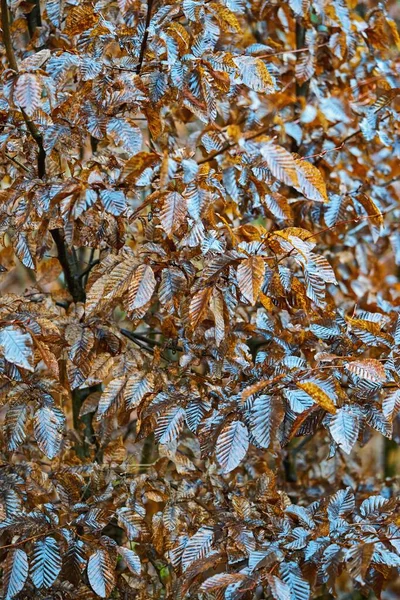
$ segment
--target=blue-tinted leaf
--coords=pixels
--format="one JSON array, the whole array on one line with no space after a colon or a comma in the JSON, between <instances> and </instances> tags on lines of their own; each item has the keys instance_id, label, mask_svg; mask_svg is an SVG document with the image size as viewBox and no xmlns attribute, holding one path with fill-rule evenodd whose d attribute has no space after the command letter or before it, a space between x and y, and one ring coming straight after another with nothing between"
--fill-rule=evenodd
<instances>
[{"instance_id":1,"label":"blue-tinted leaf","mask_svg":"<svg viewBox=\"0 0 400 600\"><path fill-rule=\"evenodd\" d=\"M49 588L54 582L56 580L61 569L62 561L58 544L54 538L50 537L46 537L43 539L35 542L31 567L31 578L34 584L38 588Z\"/></svg>"},{"instance_id":2,"label":"blue-tinted leaf","mask_svg":"<svg viewBox=\"0 0 400 600\"><path fill-rule=\"evenodd\" d=\"M3 583L5 594L5 600L10 600L20 592L23 588L28 575L28 558L24 550L18 548L10 550L4 563L3 579Z\"/></svg>"},{"instance_id":3,"label":"blue-tinted leaf","mask_svg":"<svg viewBox=\"0 0 400 600\"><path fill-rule=\"evenodd\" d=\"M21 367L29 371L33 371L32 360L33 356L32 351L32 339L29 333L22 331L19 327L12 325L0 328L0 345L4 353L4 356L7 361L19 367Z\"/></svg>"},{"instance_id":4,"label":"blue-tinted leaf","mask_svg":"<svg viewBox=\"0 0 400 600\"><path fill-rule=\"evenodd\" d=\"M228 473L237 467L246 454L248 449L249 444L248 431L246 425L240 421L233 421L223 428L217 440L216 451L217 460L221 466L223 473Z\"/></svg>"},{"instance_id":5,"label":"blue-tinted leaf","mask_svg":"<svg viewBox=\"0 0 400 600\"><path fill-rule=\"evenodd\" d=\"M116 190L107 189L105 190L101 190L100 194L100 198L103 205L106 211L115 216L120 216L126 209L126 200L125 196L122 191Z\"/></svg>"},{"instance_id":6,"label":"blue-tinted leaf","mask_svg":"<svg viewBox=\"0 0 400 600\"><path fill-rule=\"evenodd\" d=\"M113 590L115 583L113 562L108 552L104 549L99 549L89 557L87 571L89 582L94 592L102 598L107 598Z\"/></svg>"},{"instance_id":7,"label":"blue-tinted leaf","mask_svg":"<svg viewBox=\"0 0 400 600\"><path fill-rule=\"evenodd\" d=\"M291 600L309 600L310 596L310 585L303 577L298 564L294 562L283 562L280 567L280 571L281 577L284 582L289 588L291 592Z\"/></svg>"},{"instance_id":8,"label":"blue-tinted leaf","mask_svg":"<svg viewBox=\"0 0 400 600\"><path fill-rule=\"evenodd\" d=\"M65 427L65 418L62 412L55 407L44 406L36 411L34 419L34 429L35 437L39 447L48 458L53 459L59 453Z\"/></svg>"}]
</instances>

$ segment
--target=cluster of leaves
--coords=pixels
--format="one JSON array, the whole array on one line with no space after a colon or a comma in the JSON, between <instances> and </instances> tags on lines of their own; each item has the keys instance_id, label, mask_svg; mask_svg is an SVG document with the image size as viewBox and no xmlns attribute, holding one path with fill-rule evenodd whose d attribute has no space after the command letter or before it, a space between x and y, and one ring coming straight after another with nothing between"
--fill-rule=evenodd
<instances>
[{"instance_id":1,"label":"cluster of leaves","mask_svg":"<svg viewBox=\"0 0 400 600\"><path fill-rule=\"evenodd\" d=\"M400 261L399 34L386 6L342 0L186 0L169 4L166 0L77 2L1 0L2 50L0 106L1 187L0 192L0 350L0 545L2 594L5 599L176 598L305 600L357 591L379 595L400 573L400 494L388 456L400 441ZM384 441L385 464L373 474L360 468L361 447Z\"/></svg>"}]
</instances>

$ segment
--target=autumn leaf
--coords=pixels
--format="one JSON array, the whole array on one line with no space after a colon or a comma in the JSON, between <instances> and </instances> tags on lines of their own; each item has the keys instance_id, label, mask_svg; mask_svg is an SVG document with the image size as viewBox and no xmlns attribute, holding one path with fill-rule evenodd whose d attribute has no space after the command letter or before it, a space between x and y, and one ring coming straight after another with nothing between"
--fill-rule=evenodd
<instances>
[{"instance_id":1,"label":"autumn leaf","mask_svg":"<svg viewBox=\"0 0 400 600\"><path fill-rule=\"evenodd\" d=\"M386 381L386 375L385 370L383 364L379 361L375 359L360 359L345 363L346 369L351 373L361 378L374 383L382 383Z\"/></svg>"},{"instance_id":2,"label":"autumn leaf","mask_svg":"<svg viewBox=\"0 0 400 600\"><path fill-rule=\"evenodd\" d=\"M239 288L245 299L253 306L256 302L263 282L265 270L265 264L262 258L258 256L252 256L243 260L239 264L237 271L237 275Z\"/></svg>"},{"instance_id":3,"label":"autumn leaf","mask_svg":"<svg viewBox=\"0 0 400 600\"><path fill-rule=\"evenodd\" d=\"M231 421L221 432L217 440L216 453L217 459L224 473L228 473L237 467L246 454L249 446L248 431L244 423L237 421Z\"/></svg>"},{"instance_id":4,"label":"autumn leaf","mask_svg":"<svg viewBox=\"0 0 400 600\"><path fill-rule=\"evenodd\" d=\"M32 339L29 333L23 331L16 326L10 325L0 329L0 345L3 350L5 359L9 362L13 364L29 371L33 371L32 361L33 357L32 348Z\"/></svg>"},{"instance_id":5,"label":"autumn leaf","mask_svg":"<svg viewBox=\"0 0 400 600\"><path fill-rule=\"evenodd\" d=\"M329 423L329 430L334 440L345 453L349 454L357 440L360 427L360 420L359 415L356 410L353 409L349 406L344 406L336 411L335 415L333 415Z\"/></svg>"},{"instance_id":6,"label":"autumn leaf","mask_svg":"<svg viewBox=\"0 0 400 600\"><path fill-rule=\"evenodd\" d=\"M24 73L19 75L17 81L14 92L15 103L22 107L28 115L31 115L39 105L42 91L39 78L34 73Z\"/></svg>"},{"instance_id":7,"label":"autumn leaf","mask_svg":"<svg viewBox=\"0 0 400 600\"><path fill-rule=\"evenodd\" d=\"M192 328L196 328L201 321L205 315L206 311L208 307L208 302L211 296L212 288L205 288L195 293L190 302L189 309L189 316Z\"/></svg>"},{"instance_id":8,"label":"autumn leaf","mask_svg":"<svg viewBox=\"0 0 400 600\"><path fill-rule=\"evenodd\" d=\"M291 153L284 148L276 144L271 140L262 143L261 153L265 161L273 176L278 180L290 186L297 186L299 182L298 177L297 163Z\"/></svg>"},{"instance_id":9,"label":"autumn leaf","mask_svg":"<svg viewBox=\"0 0 400 600\"><path fill-rule=\"evenodd\" d=\"M140 308L149 302L151 299L156 286L156 282L153 271L149 265L144 264L139 266L136 270L129 286L129 307L130 311Z\"/></svg>"},{"instance_id":10,"label":"autumn leaf","mask_svg":"<svg viewBox=\"0 0 400 600\"><path fill-rule=\"evenodd\" d=\"M321 171L311 163L306 160L298 159L296 163L298 181L298 185L294 185L307 199L316 201L317 202L328 202L326 187Z\"/></svg>"},{"instance_id":11,"label":"autumn leaf","mask_svg":"<svg viewBox=\"0 0 400 600\"><path fill-rule=\"evenodd\" d=\"M337 409L331 398L329 396L319 385L314 382L310 381L304 382L297 382L297 386L311 396L314 401L320 405L323 409L332 414L336 413Z\"/></svg>"},{"instance_id":12,"label":"autumn leaf","mask_svg":"<svg viewBox=\"0 0 400 600\"><path fill-rule=\"evenodd\" d=\"M187 211L186 201L180 193L172 192L165 197L160 214L161 225L168 235L170 235L179 228L184 221Z\"/></svg>"}]
</instances>

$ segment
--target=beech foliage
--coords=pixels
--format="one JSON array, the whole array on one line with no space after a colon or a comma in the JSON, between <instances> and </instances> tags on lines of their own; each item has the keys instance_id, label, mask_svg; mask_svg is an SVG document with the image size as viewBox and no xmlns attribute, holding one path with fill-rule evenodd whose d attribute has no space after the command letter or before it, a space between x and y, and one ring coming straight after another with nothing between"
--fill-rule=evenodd
<instances>
[{"instance_id":1,"label":"beech foliage","mask_svg":"<svg viewBox=\"0 0 400 600\"><path fill-rule=\"evenodd\" d=\"M92 599L307 600L315 598L397 598L400 563L400 499L395 457L400 438L400 254L399 33L389 5L348 0L153 0L37 0L30 2L1 0L0 185L0 577L2 599ZM363 456L372 446L376 461L367 465Z\"/></svg>"}]
</instances>

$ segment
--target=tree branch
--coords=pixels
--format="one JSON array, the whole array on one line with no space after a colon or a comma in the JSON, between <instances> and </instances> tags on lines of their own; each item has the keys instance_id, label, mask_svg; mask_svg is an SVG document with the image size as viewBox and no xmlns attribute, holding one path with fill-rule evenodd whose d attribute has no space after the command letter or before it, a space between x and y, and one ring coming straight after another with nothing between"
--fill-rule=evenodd
<instances>
[{"instance_id":1,"label":"tree branch","mask_svg":"<svg viewBox=\"0 0 400 600\"><path fill-rule=\"evenodd\" d=\"M10 68L18 74L19 73L19 69L12 44L9 20L9 14L7 0L1 0L1 22L3 33L3 40L6 52L6 55ZM28 129L31 135L38 147L38 175L41 179L46 175L45 164L46 154L44 149L42 136L34 123L30 119L24 110L20 108L22 114Z\"/></svg>"},{"instance_id":2,"label":"tree branch","mask_svg":"<svg viewBox=\"0 0 400 600\"><path fill-rule=\"evenodd\" d=\"M18 73L19 71L12 44L10 28L9 21L9 14L8 9L7 0L1 0L1 20L3 35L3 42L5 47L7 60L11 69Z\"/></svg>"},{"instance_id":3,"label":"tree branch","mask_svg":"<svg viewBox=\"0 0 400 600\"><path fill-rule=\"evenodd\" d=\"M139 76L143 63L144 57L147 44L149 33L148 29L150 24L153 2L153 0L147 0L147 10L145 26L145 30L142 41L140 50L140 54L138 64L136 68L136 72Z\"/></svg>"},{"instance_id":4,"label":"tree branch","mask_svg":"<svg viewBox=\"0 0 400 600\"><path fill-rule=\"evenodd\" d=\"M68 250L62 233L60 229L55 229L50 231L57 248L58 255L58 259L63 269L67 287L75 303L76 302L85 302L86 296L79 274L77 273L75 261L72 253Z\"/></svg>"}]
</instances>

